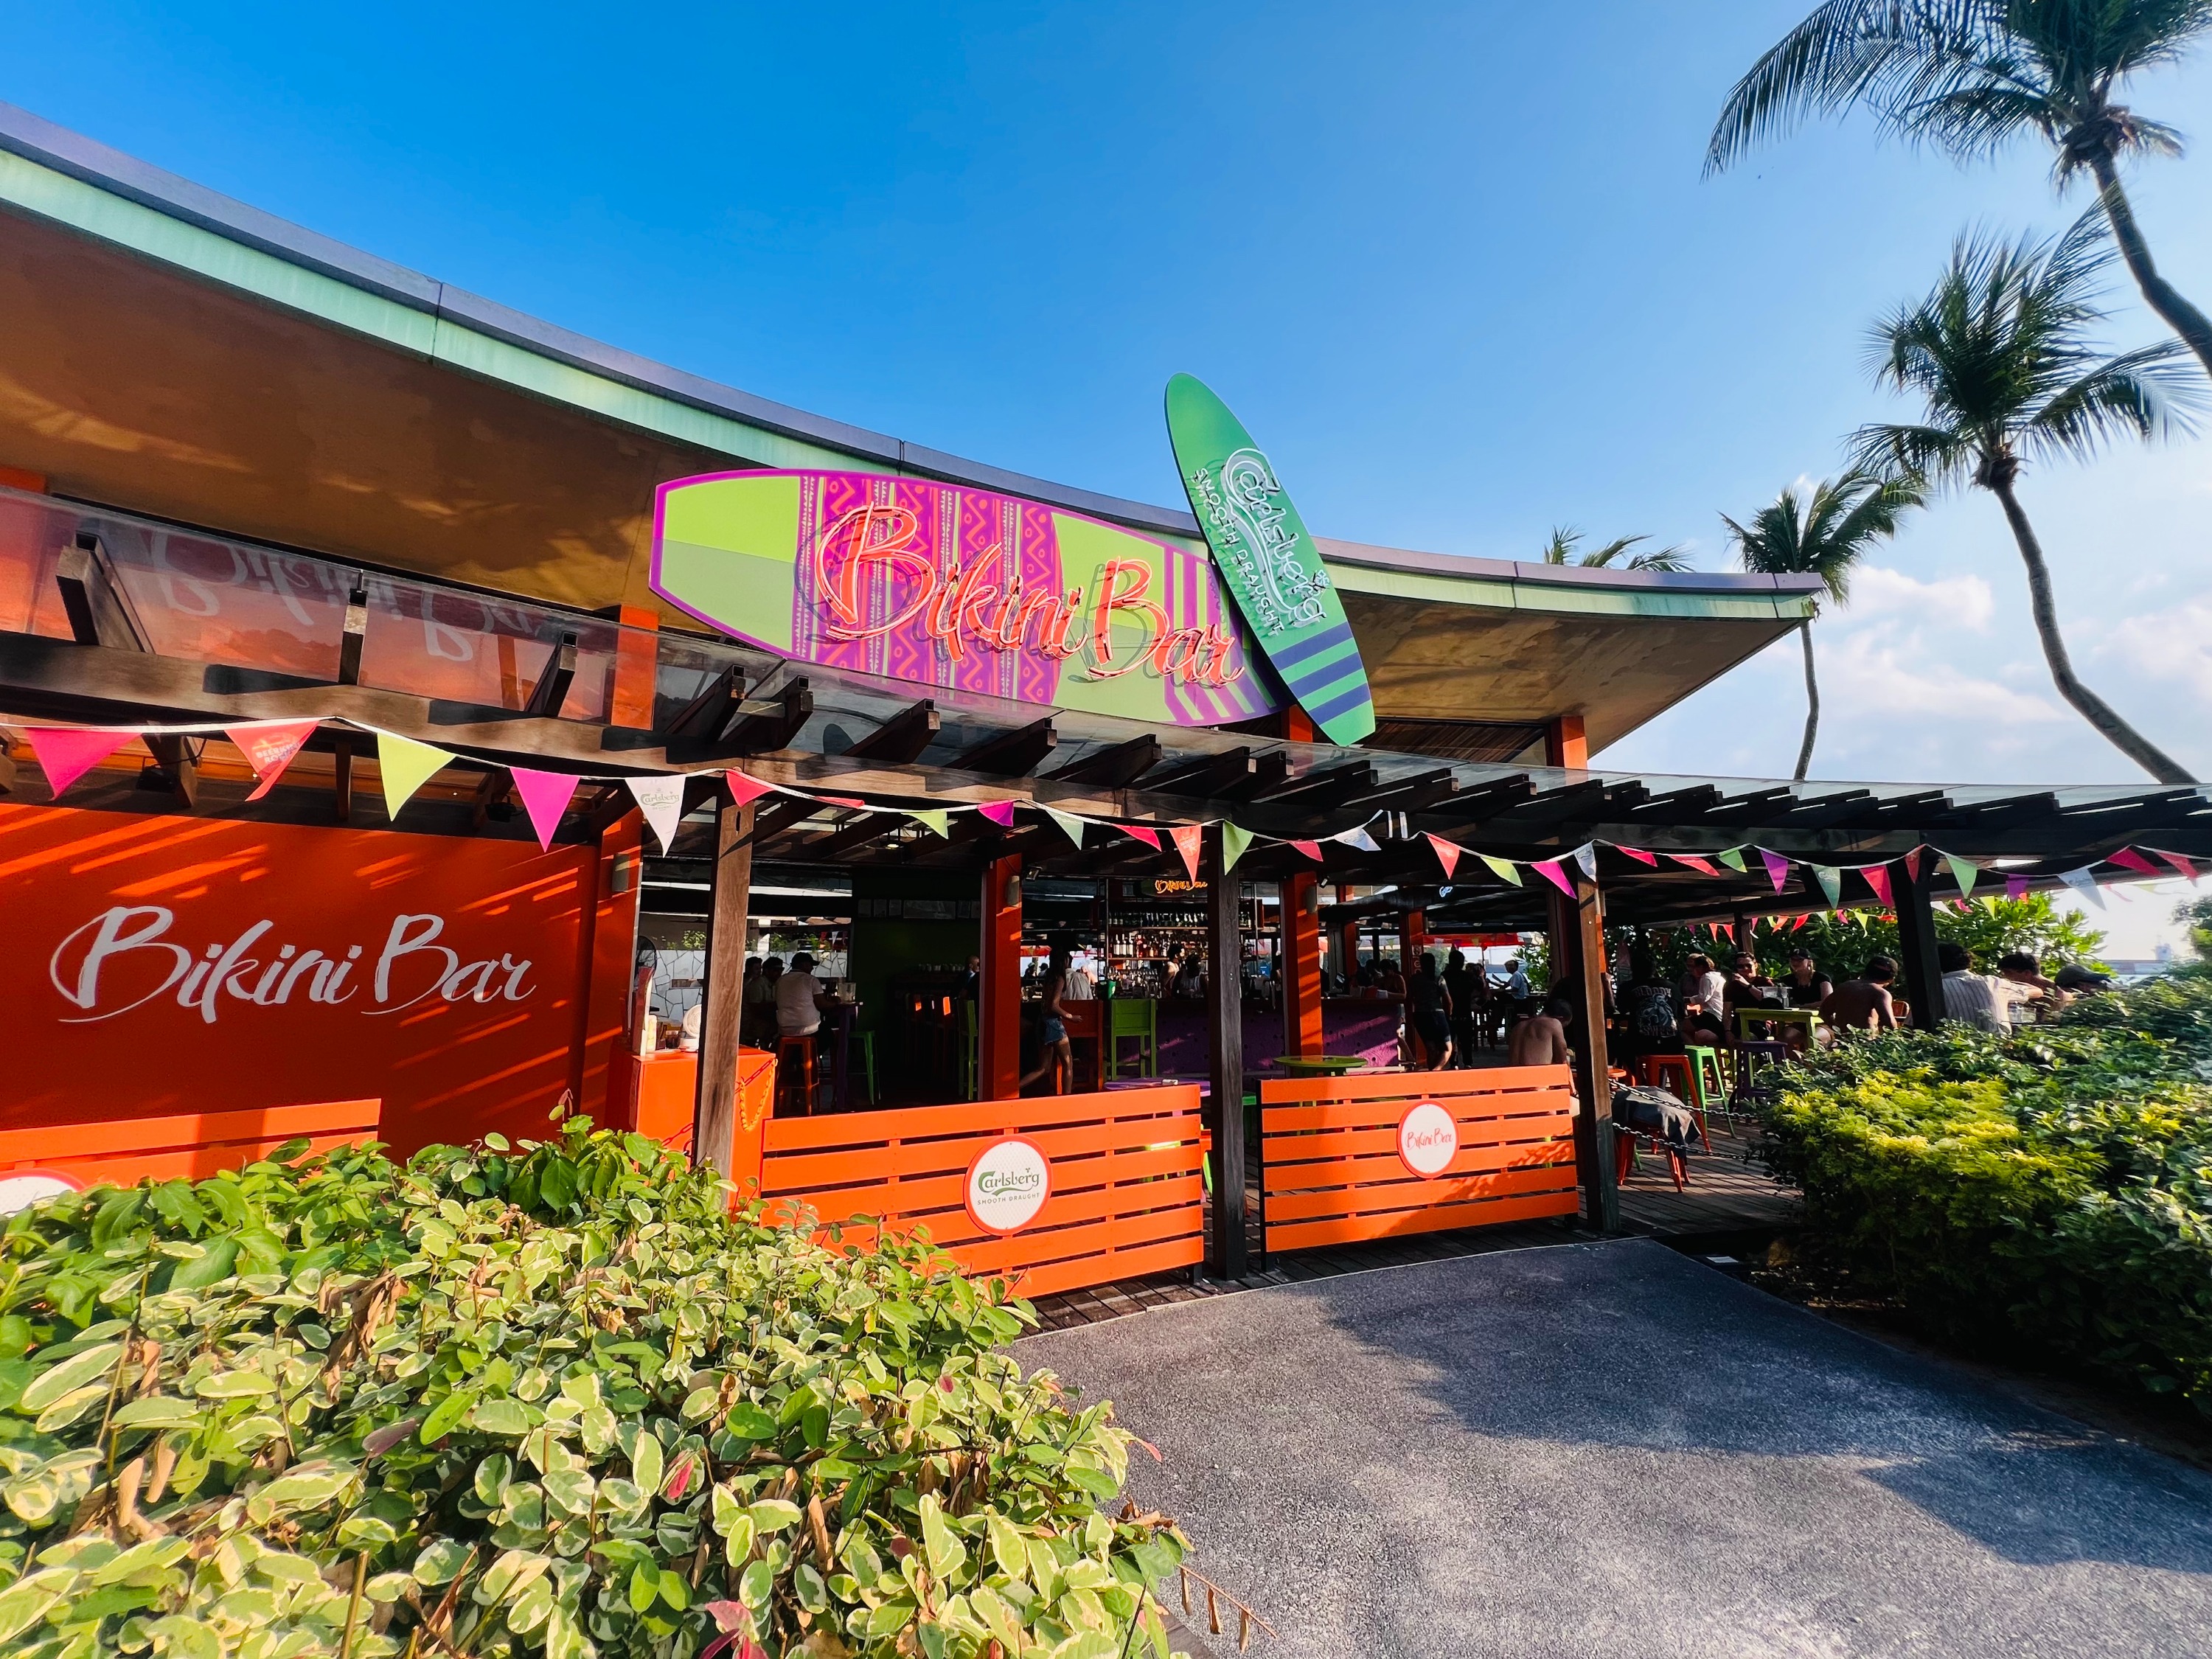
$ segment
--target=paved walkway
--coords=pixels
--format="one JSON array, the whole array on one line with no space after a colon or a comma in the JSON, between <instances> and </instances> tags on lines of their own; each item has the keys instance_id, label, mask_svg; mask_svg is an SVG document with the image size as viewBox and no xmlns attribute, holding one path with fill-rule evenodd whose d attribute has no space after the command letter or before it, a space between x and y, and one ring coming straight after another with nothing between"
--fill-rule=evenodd
<instances>
[{"instance_id":1,"label":"paved walkway","mask_svg":"<svg viewBox=\"0 0 2212 1659\"><path fill-rule=\"evenodd\" d=\"M1255 1639L1257 1659L1510 1656L1513 1659L1780 1659L1780 1656L2212 1656L2212 1477L1980 1389L1948 1370L1859 1338L1649 1241L1627 1240L1468 1256L1218 1297L1025 1339L1017 1354L1117 1405L1121 1420L1162 1452L1132 1459L1134 1494L1180 1516L1198 1547L1196 1565L1256 1607L1281 1635Z\"/></svg>"}]
</instances>

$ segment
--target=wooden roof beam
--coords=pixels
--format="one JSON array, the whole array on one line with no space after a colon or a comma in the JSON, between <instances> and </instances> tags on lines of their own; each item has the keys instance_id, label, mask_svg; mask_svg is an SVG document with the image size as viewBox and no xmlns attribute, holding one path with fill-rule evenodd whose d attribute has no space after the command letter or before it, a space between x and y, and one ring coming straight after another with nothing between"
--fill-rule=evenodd
<instances>
[{"instance_id":1,"label":"wooden roof beam","mask_svg":"<svg viewBox=\"0 0 2212 1659\"><path fill-rule=\"evenodd\" d=\"M1135 779L1158 764L1165 750L1156 735L1147 732L1087 755L1047 775L1053 781L1114 789L1129 787Z\"/></svg>"},{"instance_id":2,"label":"wooden roof beam","mask_svg":"<svg viewBox=\"0 0 2212 1659\"><path fill-rule=\"evenodd\" d=\"M1054 722L1048 717L1017 729L996 735L959 752L947 764L953 769L999 777L1025 777L1051 753L1058 741Z\"/></svg>"},{"instance_id":3,"label":"wooden roof beam","mask_svg":"<svg viewBox=\"0 0 2212 1659\"><path fill-rule=\"evenodd\" d=\"M1228 791L1253 784L1258 771L1250 747L1243 746L1182 763L1170 763L1164 773L1147 775L1136 786L1146 792L1212 799L1229 798Z\"/></svg>"},{"instance_id":4,"label":"wooden roof beam","mask_svg":"<svg viewBox=\"0 0 2212 1659\"><path fill-rule=\"evenodd\" d=\"M843 753L846 758L866 759L894 764L911 764L937 736L942 721L934 700L924 698L908 706L849 746Z\"/></svg>"}]
</instances>

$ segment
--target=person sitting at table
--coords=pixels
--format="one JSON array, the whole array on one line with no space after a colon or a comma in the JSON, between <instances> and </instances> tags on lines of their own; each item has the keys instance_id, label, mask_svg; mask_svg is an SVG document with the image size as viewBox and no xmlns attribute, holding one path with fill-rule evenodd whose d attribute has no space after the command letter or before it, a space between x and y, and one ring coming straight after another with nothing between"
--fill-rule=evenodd
<instances>
[{"instance_id":1,"label":"person sitting at table","mask_svg":"<svg viewBox=\"0 0 2212 1659\"><path fill-rule=\"evenodd\" d=\"M744 981L741 1026L750 1041L757 1044L767 1044L773 1029L776 986L784 972L784 963L780 956L770 955L763 962L759 974Z\"/></svg>"},{"instance_id":2,"label":"person sitting at table","mask_svg":"<svg viewBox=\"0 0 2212 1659\"><path fill-rule=\"evenodd\" d=\"M1835 988L1830 978L1820 969L1809 948L1802 945L1791 948L1787 974L1778 987L1788 1006L1797 1008L1817 1008Z\"/></svg>"},{"instance_id":3,"label":"person sitting at table","mask_svg":"<svg viewBox=\"0 0 2212 1659\"><path fill-rule=\"evenodd\" d=\"M2002 957L1997 963L1997 974L2000 978L2035 990L2042 999L2037 1015L2041 1018L2042 1011L2063 1007L2073 999L2053 981L2043 976L2039 961L2032 953L2014 951ZM2016 1009L2014 1017L2016 1024L2020 1018Z\"/></svg>"},{"instance_id":4,"label":"person sitting at table","mask_svg":"<svg viewBox=\"0 0 2212 1659\"><path fill-rule=\"evenodd\" d=\"M1046 1092L1055 1095L1066 1092L1073 1076L1072 1047L1065 1020L1065 1001L1069 977L1069 957L1065 950L1055 946L1042 973L1040 989L1039 1064L1018 1080L1018 1092L1049 1071L1054 1075Z\"/></svg>"},{"instance_id":5,"label":"person sitting at table","mask_svg":"<svg viewBox=\"0 0 2212 1659\"><path fill-rule=\"evenodd\" d=\"M1407 982L1395 957L1386 957L1382 962L1377 975L1377 988L1384 998L1403 999L1407 994Z\"/></svg>"},{"instance_id":6,"label":"person sitting at table","mask_svg":"<svg viewBox=\"0 0 2212 1659\"><path fill-rule=\"evenodd\" d=\"M1744 1036L1737 1014L1739 1010L1784 1006L1780 994L1765 975L1753 952L1737 952L1723 987L1723 1012L1728 1030L1734 1035ZM1771 1026L1764 1022L1753 1022L1751 1035L1755 1041L1771 1038Z\"/></svg>"},{"instance_id":7,"label":"person sitting at table","mask_svg":"<svg viewBox=\"0 0 2212 1659\"><path fill-rule=\"evenodd\" d=\"M1703 1046L1726 1046L1727 1039L1725 1019L1727 982L1707 955L1695 952L1687 958L1679 990L1686 1042Z\"/></svg>"},{"instance_id":8,"label":"person sitting at table","mask_svg":"<svg viewBox=\"0 0 2212 1659\"><path fill-rule=\"evenodd\" d=\"M1449 989L1439 973L1434 953L1423 953L1408 988L1409 1011L1408 1023L1422 1050L1421 1058L1427 1070L1441 1070L1449 1066L1452 1052L1451 1018L1454 1006Z\"/></svg>"},{"instance_id":9,"label":"person sitting at table","mask_svg":"<svg viewBox=\"0 0 2212 1659\"><path fill-rule=\"evenodd\" d=\"M1508 1063L1514 1067L1572 1063L1565 1024L1572 1014L1572 1006L1565 996L1553 995L1543 1006L1540 1011L1524 1018L1514 1026L1508 1041Z\"/></svg>"},{"instance_id":10,"label":"person sitting at table","mask_svg":"<svg viewBox=\"0 0 2212 1659\"><path fill-rule=\"evenodd\" d=\"M2042 993L2012 981L1974 973L1972 957L1965 947L1951 941L1941 941L1937 945L1938 964L1942 973L1942 1019L2002 1036L2011 1033L2014 1006L2039 998Z\"/></svg>"},{"instance_id":11,"label":"person sitting at table","mask_svg":"<svg viewBox=\"0 0 2212 1659\"><path fill-rule=\"evenodd\" d=\"M1526 1004L1531 998L1531 988L1523 961L1516 957L1504 963L1504 976L1498 988L1504 997L1514 1004Z\"/></svg>"},{"instance_id":12,"label":"person sitting at table","mask_svg":"<svg viewBox=\"0 0 2212 1659\"><path fill-rule=\"evenodd\" d=\"M1893 1030L1899 1027L1890 988L1897 975L1897 963L1887 956L1877 955L1869 958L1859 975L1841 984L1820 1005L1821 1018L1838 1029Z\"/></svg>"},{"instance_id":13,"label":"person sitting at table","mask_svg":"<svg viewBox=\"0 0 2212 1659\"><path fill-rule=\"evenodd\" d=\"M775 988L775 1019L778 1036L814 1036L820 1028L823 1002L830 999L812 971L816 959L803 951L793 956L789 971L780 975Z\"/></svg>"}]
</instances>

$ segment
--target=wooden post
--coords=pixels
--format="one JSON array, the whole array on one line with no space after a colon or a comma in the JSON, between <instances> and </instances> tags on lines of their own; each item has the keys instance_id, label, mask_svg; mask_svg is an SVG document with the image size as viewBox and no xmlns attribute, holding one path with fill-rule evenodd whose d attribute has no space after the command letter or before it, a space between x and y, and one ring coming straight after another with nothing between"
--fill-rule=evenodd
<instances>
[{"instance_id":1,"label":"wooden post","mask_svg":"<svg viewBox=\"0 0 2212 1659\"><path fill-rule=\"evenodd\" d=\"M1322 965L1318 913L1319 884L1317 876L1308 872L1290 875L1281 883L1284 955L1281 965L1285 1052L1292 1056L1317 1056L1324 1051Z\"/></svg>"},{"instance_id":2,"label":"wooden post","mask_svg":"<svg viewBox=\"0 0 2212 1659\"><path fill-rule=\"evenodd\" d=\"M1018 853L994 857L983 866L981 887L981 933L978 1024L978 1098L985 1100L1008 1099L1018 1096L1020 1079L1020 953L1022 928L1021 859Z\"/></svg>"},{"instance_id":3,"label":"wooden post","mask_svg":"<svg viewBox=\"0 0 2212 1659\"><path fill-rule=\"evenodd\" d=\"M1905 860L1890 865L1901 957L1900 969L1911 1009L1911 1024L1915 1030L1935 1030L1943 1015L1943 996L1930 894L1931 873L1926 867L1929 856L1923 851L1921 875L1915 878Z\"/></svg>"},{"instance_id":4,"label":"wooden post","mask_svg":"<svg viewBox=\"0 0 2212 1659\"><path fill-rule=\"evenodd\" d=\"M732 1173L738 1112L736 1092L744 994L743 974L753 851L754 805L737 805L725 799L718 813L701 1024L694 1133L694 1160L726 1176Z\"/></svg>"},{"instance_id":5,"label":"wooden post","mask_svg":"<svg viewBox=\"0 0 2212 1659\"><path fill-rule=\"evenodd\" d=\"M1564 980L1555 968L1554 979L1577 1003L1581 1018L1575 1048L1576 1078L1581 1105L1574 1126L1585 1224L1596 1232L1609 1234L1618 1231L1620 1221L1611 1115L1611 1085L1607 1037L1602 899L1596 882L1576 872L1577 897L1570 902L1562 893L1554 902L1554 916L1566 925L1553 934L1555 952L1564 940L1571 954Z\"/></svg>"},{"instance_id":6,"label":"wooden post","mask_svg":"<svg viewBox=\"0 0 2212 1659\"><path fill-rule=\"evenodd\" d=\"M1210 823L1205 830L1203 872L1207 883L1210 957L1207 998L1211 1058L1210 1094L1205 1119L1212 1136L1213 1206L1208 1269L1217 1279L1241 1279L1248 1269L1244 1201L1246 1152L1243 1104L1242 951L1238 882L1224 866L1221 825Z\"/></svg>"}]
</instances>

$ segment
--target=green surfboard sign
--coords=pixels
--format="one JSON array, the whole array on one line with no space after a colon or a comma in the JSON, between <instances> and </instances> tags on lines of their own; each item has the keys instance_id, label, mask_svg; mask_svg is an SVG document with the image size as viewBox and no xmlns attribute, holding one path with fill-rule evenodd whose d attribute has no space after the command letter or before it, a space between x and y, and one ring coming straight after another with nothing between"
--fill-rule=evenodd
<instances>
[{"instance_id":1,"label":"green surfboard sign","mask_svg":"<svg viewBox=\"0 0 2212 1659\"><path fill-rule=\"evenodd\" d=\"M1299 705L1332 743L1349 745L1371 735L1376 724L1366 672L1346 612L1316 546L1267 459L1237 419L1210 389L1194 377L1178 374L1169 381L1164 399L1169 434L1187 493L1222 580L1249 629L1254 642Z\"/></svg>"}]
</instances>

